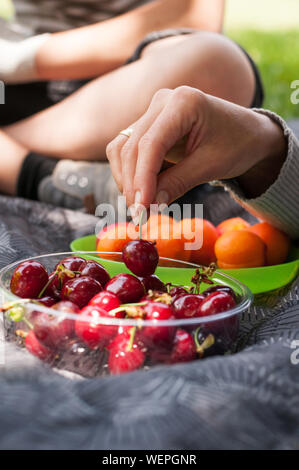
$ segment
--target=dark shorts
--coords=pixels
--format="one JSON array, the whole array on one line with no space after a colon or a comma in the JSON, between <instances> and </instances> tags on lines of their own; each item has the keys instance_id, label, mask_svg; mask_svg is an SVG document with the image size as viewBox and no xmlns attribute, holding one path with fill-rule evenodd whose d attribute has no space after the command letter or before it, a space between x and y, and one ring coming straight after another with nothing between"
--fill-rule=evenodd
<instances>
[{"instance_id":1,"label":"dark shorts","mask_svg":"<svg viewBox=\"0 0 299 470\"><path fill-rule=\"evenodd\" d=\"M5 92L6 98L5 100L6 104L1 106L0 121L0 126L4 126L25 118L51 106L62 100L87 83L90 80L73 80L71 81L54 81L33 83L7 86ZM153 32L146 36L140 43L131 57L127 60L126 64L139 60L145 47L153 42L170 37L195 33L197 30L187 29L173 29ZM255 94L251 107L261 107L263 102L264 96L262 81L257 66L247 52L241 48L251 64L255 77Z\"/></svg>"}]
</instances>

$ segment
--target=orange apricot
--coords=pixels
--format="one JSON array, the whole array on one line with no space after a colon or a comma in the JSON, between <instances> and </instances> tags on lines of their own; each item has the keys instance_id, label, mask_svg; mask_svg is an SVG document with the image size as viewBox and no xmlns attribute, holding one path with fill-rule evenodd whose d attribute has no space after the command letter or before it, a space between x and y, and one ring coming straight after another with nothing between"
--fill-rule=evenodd
<instances>
[{"instance_id":1,"label":"orange apricot","mask_svg":"<svg viewBox=\"0 0 299 470\"><path fill-rule=\"evenodd\" d=\"M121 223L117 224L113 224L109 226L104 229L98 234L97 239L96 247L97 251L108 252L122 252L123 247L131 240L138 238L138 227L136 227L131 223Z\"/></svg>"},{"instance_id":2,"label":"orange apricot","mask_svg":"<svg viewBox=\"0 0 299 470\"><path fill-rule=\"evenodd\" d=\"M188 261L190 257L190 251L184 249L185 240L182 235L180 223L168 216L159 214L160 215L152 215L142 229L142 238L156 242L156 247L160 257Z\"/></svg>"},{"instance_id":3,"label":"orange apricot","mask_svg":"<svg viewBox=\"0 0 299 470\"><path fill-rule=\"evenodd\" d=\"M207 266L211 263L216 261L215 253L214 249L215 243L218 237L218 233L215 227L212 223L205 219L198 219L194 218L192 219L184 219L181 221L181 225L183 233L185 239L185 243L194 243L199 230L202 230L202 244L201 248L197 249L192 249L190 255L190 262L198 264Z\"/></svg>"},{"instance_id":4,"label":"orange apricot","mask_svg":"<svg viewBox=\"0 0 299 470\"><path fill-rule=\"evenodd\" d=\"M283 263L286 259L290 248L290 239L285 233L266 222L262 222L252 226L250 229L251 232L256 234L263 240L267 247L266 252L266 265L275 265Z\"/></svg>"},{"instance_id":5,"label":"orange apricot","mask_svg":"<svg viewBox=\"0 0 299 470\"><path fill-rule=\"evenodd\" d=\"M240 230L238 231L229 231L220 236L216 242L215 247L215 252L219 268L227 269L236 268L248 268L265 266L266 260L266 245L258 235L248 230Z\"/></svg>"},{"instance_id":6,"label":"orange apricot","mask_svg":"<svg viewBox=\"0 0 299 470\"><path fill-rule=\"evenodd\" d=\"M248 229L251 225L246 221L240 217L233 217L235 218L230 218L225 220L222 222L216 227L219 234L219 236L228 231Z\"/></svg>"}]
</instances>

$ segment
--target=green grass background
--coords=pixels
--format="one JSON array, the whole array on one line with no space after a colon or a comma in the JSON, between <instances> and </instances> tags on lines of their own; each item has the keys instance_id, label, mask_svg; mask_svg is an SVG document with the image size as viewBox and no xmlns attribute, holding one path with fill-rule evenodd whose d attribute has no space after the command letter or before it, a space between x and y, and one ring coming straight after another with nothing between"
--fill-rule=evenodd
<instances>
[{"instance_id":1,"label":"green grass background","mask_svg":"<svg viewBox=\"0 0 299 470\"><path fill-rule=\"evenodd\" d=\"M299 80L299 0L227 0L225 23L225 30L226 34L241 44L252 56L258 65L261 71L266 91L266 98L264 106L280 114L285 118L299 118L299 105L292 104L290 100L291 91L290 84L295 80ZM9 19L13 18L13 8L11 0L0 0L0 16Z\"/></svg>"}]
</instances>

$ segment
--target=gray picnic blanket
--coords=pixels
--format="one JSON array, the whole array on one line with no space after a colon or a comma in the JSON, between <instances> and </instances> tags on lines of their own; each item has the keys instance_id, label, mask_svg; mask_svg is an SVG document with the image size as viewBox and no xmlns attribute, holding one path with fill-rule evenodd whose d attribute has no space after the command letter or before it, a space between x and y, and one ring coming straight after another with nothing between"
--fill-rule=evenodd
<instances>
[{"instance_id":1,"label":"gray picnic blanket","mask_svg":"<svg viewBox=\"0 0 299 470\"><path fill-rule=\"evenodd\" d=\"M61 375L43 365L23 351L12 345L5 345L4 363L0 371L0 449L231 449L299 449L299 366L293 341L299 338L299 284L297 280L284 295L265 305L252 307L243 317L238 353L230 356L216 357L183 365L158 367L148 371L140 371L126 376L89 379L78 379ZM34 202L0 196L0 268L16 260L35 255L68 250L70 241L77 237L94 232L96 218L82 213L64 210ZM216 224L225 217L240 215L251 218L220 189L206 189L202 194L206 217Z\"/></svg>"}]
</instances>

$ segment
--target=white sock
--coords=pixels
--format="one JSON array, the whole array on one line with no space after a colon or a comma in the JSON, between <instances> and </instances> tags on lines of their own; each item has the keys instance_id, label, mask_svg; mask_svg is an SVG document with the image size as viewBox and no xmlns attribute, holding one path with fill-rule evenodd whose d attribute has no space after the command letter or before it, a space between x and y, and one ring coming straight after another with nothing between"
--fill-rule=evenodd
<instances>
[{"instance_id":1,"label":"white sock","mask_svg":"<svg viewBox=\"0 0 299 470\"><path fill-rule=\"evenodd\" d=\"M23 40L19 42L14 42L2 39L0 39L0 80L1 80L8 84L22 83L39 80L37 74L35 60L36 55L39 49L48 38L51 35L47 33Z\"/></svg>"}]
</instances>

